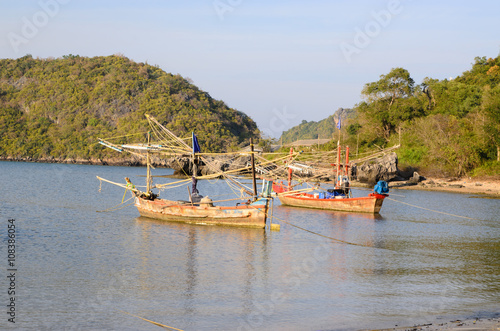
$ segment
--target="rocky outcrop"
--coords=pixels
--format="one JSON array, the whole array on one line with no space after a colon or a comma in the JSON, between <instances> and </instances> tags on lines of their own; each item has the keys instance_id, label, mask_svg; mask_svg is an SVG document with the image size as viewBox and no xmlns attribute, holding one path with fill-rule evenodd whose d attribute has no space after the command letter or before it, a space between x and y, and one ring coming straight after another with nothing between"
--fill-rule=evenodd
<instances>
[{"instance_id":1,"label":"rocky outcrop","mask_svg":"<svg viewBox=\"0 0 500 331\"><path fill-rule=\"evenodd\" d=\"M105 161L100 159L92 158L88 159L78 158L66 158L44 157L41 158L23 157L0 156L0 161L26 162L41 163L54 163L73 164L77 164L100 165L104 165L109 164ZM121 161L120 165L123 165L123 161Z\"/></svg>"},{"instance_id":2,"label":"rocky outcrop","mask_svg":"<svg viewBox=\"0 0 500 331\"><path fill-rule=\"evenodd\" d=\"M247 155L243 155L235 158L222 155L221 156L213 157L210 156L206 157L207 163L200 161L197 165L197 175L206 175L235 170L247 167L250 163L251 158ZM174 175L191 175L193 171L193 167L191 159L188 157L174 157L169 159L166 166L170 168L174 169Z\"/></svg>"},{"instance_id":3,"label":"rocky outcrop","mask_svg":"<svg viewBox=\"0 0 500 331\"><path fill-rule=\"evenodd\" d=\"M398 169L398 161L396 153L389 153L380 158L374 159L361 164L352 164L352 179L358 182L372 187L380 180L398 183L391 183L391 187L415 185L426 179L412 169L404 171ZM241 155L235 158L227 155L220 155L216 156L204 156L209 164L205 164L202 160L197 165L197 176L237 170L244 168L250 165L251 159L250 155ZM38 159L15 157L0 157L0 160L32 162L85 164L122 166L146 166L146 159L137 156L133 156L129 159L125 160L121 158L93 159L68 159L50 158ZM183 176L191 176L193 171L193 166L191 157L187 155L183 156L172 157L167 159L151 156L151 162L154 167L159 167L170 168L174 170L174 175ZM295 177L302 177L305 181L309 176L321 181L328 181L332 179L331 170L320 169L318 173L313 172L310 174L295 173ZM273 172L284 177L287 176L286 168L282 173ZM258 174L264 170L257 168ZM249 173L249 171L239 172L242 173Z\"/></svg>"},{"instance_id":4,"label":"rocky outcrop","mask_svg":"<svg viewBox=\"0 0 500 331\"><path fill-rule=\"evenodd\" d=\"M357 177L357 180L363 183L367 183L374 184L380 180L389 181L394 180L399 177L398 165L398 161L396 153L390 153L380 158L368 161L361 165L353 165L352 170L353 176Z\"/></svg>"},{"instance_id":5,"label":"rocky outcrop","mask_svg":"<svg viewBox=\"0 0 500 331\"><path fill-rule=\"evenodd\" d=\"M425 178L421 176L415 171L412 176L412 177L408 179L407 183L409 184L407 185L416 185L424 179L426 179Z\"/></svg>"},{"instance_id":6,"label":"rocky outcrop","mask_svg":"<svg viewBox=\"0 0 500 331\"><path fill-rule=\"evenodd\" d=\"M41 158L0 156L0 161L34 162L45 163L85 164L96 165L125 166L146 166L146 159L133 155L130 159L116 158L96 159L96 158L85 159L81 158L55 158L53 157ZM197 175L205 175L219 173L225 171L235 170L243 168L250 164L250 156L245 155L234 158L228 156L206 157L210 164L208 165L201 161L197 165ZM151 165L155 167L164 168L170 168L174 170L174 175L185 176L191 176L193 171L193 166L191 156L180 156L168 158L160 158L156 156L151 156Z\"/></svg>"},{"instance_id":7,"label":"rocky outcrop","mask_svg":"<svg viewBox=\"0 0 500 331\"><path fill-rule=\"evenodd\" d=\"M360 165L354 164L352 167L352 176L360 182L372 185L381 180L388 182L397 181L407 181L406 185L416 185L424 178L414 171L401 171L398 167L398 159L396 153L392 152L383 156L383 157L368 161Z\"/></svg>"},{"instance_id":8,"label":"rocky outcrop","mask_svg":"<svg viewBox=\"0 0 500 331\"><path fill-rule=\"evenodd\" d=\"M186 156L182 156L184 157L175 157L169 158L166 162L165 166L169 168L174 169L174 175L191 175L192 173L192 163L190 158Z\"/></svg>"}]
</instances>

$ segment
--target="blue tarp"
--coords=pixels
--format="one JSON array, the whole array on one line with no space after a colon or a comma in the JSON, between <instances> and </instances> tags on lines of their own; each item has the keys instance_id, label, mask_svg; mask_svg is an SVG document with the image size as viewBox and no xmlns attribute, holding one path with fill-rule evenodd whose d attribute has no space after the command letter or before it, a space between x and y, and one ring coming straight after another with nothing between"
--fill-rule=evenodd
<instances>
[{"instance_id":1,"label":"blue tarp","mask_svg":"<svg viewBox=\"0 0 500 331\"><path fill-rule=\"evenodd\" d=\"M321 199L334 199L336 195L337 196L344 196L346 195L339 192L321 192L318 194L318 198Z\"/></svg>"},{"instance_id":2,"label":"blue tarp","mask_svg":"<svg viewBox=\"0 0 500 331\"><path fill-rule=\"evenodd\" d=\"M374 192L380 194L386 194L389 192L389 188L387 182L383 181L378 181L374 188Z\"/></svg>"}]
</instances>

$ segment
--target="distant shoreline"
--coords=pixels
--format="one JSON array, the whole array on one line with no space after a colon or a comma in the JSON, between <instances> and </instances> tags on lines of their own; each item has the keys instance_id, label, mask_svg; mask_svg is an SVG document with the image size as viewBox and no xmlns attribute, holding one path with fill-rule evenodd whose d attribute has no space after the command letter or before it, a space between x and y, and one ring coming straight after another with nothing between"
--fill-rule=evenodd
<instances>
[{"instance_id":1,"label":"distant shoreline","mask_svg":"<svg viewBox=\"0 0 500 331\"><path fill-rule=\"evenodd\" d=\"M481 195L483 197L500 198L500 178L442 178L429 177L415 185L409 185L405 182L394 181L389 183L389 187L392 189L433 191ZM147 165L138 160L131 161L118 159L96 159L68 158L64 159L50 158L35 159L27 157L25 158L17 158L0 156L0 161L20 162L41 163L75 164L90 165L119 166L141 167ZM364 183L354 182L352 187L370 187ZM169 168L169 167L159 164L154 164L155 167Z\"/></svg>"},{"instance_id":2,"label":"distant shoreline","mask_svg":"<svg viewBox=\"0 0 500 331\"><path fill-rule=\"evenodd\" d=\"M45 163L68 164L96 165L122 166L146 166L146 164L139 161L130 161L118 159L99 159L67 158L63 159L59 158L44 158L36 159L29 157L24 157L20 158L16 157L10 157L0 156L0 161L18 162L39 163ZM154 165L160 167L162 165Z\"/></svg>"},{"instance_id":3,"label":"distant shoreline","mask_svg":"<svg viewBox=\"0 0 500 331\"><path fill-rule=\"evenodd\" d=\"M430 177L416 185L407 186L409 185L398 186L398 182L393 182L389 183L389 188L400 189L415 190L434 191L478 195L482 195L479 197L485 197L500 198L500 179L496 178L439 178L434 178Z\"/></svg>"}]
</instances>

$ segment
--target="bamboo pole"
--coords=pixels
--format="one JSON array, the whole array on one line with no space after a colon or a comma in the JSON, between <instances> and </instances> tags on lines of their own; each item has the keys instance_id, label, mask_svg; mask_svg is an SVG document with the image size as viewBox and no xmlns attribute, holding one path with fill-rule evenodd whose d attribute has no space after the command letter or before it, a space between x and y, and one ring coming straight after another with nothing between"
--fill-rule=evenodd
<instances>
[{"instance_id":1,"label":"bamboo pole","mask_svg":"<svg viewBox=\"0 0 500 331\"><path fill-rule=\"evenodd\" d=\"M253 138L250 138L251 156L252 175L253 187L253 199L256 200L257 198L257 190L256 181L255 166L254 147L253 142Z\"/></svg>"},{"instance_id":2,"label":"bamboo pole","mask_svg":"<svg viewBox=\"0 0 500 331\"><path fill-rule=\"evenodd\" d=\"M286 190L290 191L292 187L292 173L293 171L291 167L290 166L291 160L292 162L293 152L293 147L291 147L290 150L290 154L288 166L288 189Z\"/></svg>"},{"instance_id":3,"label":"bamboo pole","mask_svg":"<svg viewBox=\"0 0 500 331\"><path fill-rule=\"evenodd\" d=\"M146 190L147 194L150 194L151 190L151 173L150 166L151 168L150 161L150 153L148 148L147 153L147 177L146 182L147 180L146 186ZM150 133L148 130L147 137L148 147L151 145L150 144Z\"/></svg>"},{"instance_id":4,"label":"bamboo pole","mask_svg":"<svg viewBox=\"0 0 500 331\"><path fill-rule=\"evenodd\" d=\"M98 176L96 176L97 179L101 181L102 181L118 186L129 190L135 192L141 192L141 191L137 189L127 188L126 184L124 184L113 182L109 180L102 178Z\"/></svg>"},{"instance_id":5,"label":"bamboo pole","mask_svg":"<svg viewBox=\"0 0 500 331\"><path fill-rule=\"evenodd\" d=\"M337 153L337 157L336 174L335 185L337 188L338 184L339 176L340 172L340 168L341 154L341 147L339 143L337 149L338 149Z\"/></svg>"},{"instance_id":6,"label":"bamboo pole","mask_svg":"<svg viewBox=\"0 0 500 331\"><path fill-rule=\"evenodd\" d=\"M314 191L320 188L310 187L312 188L307 188L295 190L279 193L279 195L285 195L283 196L294 195L300 193L305 193Z\"/></svg>"},{"instance_id":7,"label":"bamboo pole","mask_svg":"<svg viewBox=\"0 0 500 331\"><path fill-rule=\"evenodd\" d=\"M349 174L349 146L346 146L346 150L345 163L344 168L345 166L344 172L347 177Z\"/></svg>"}]
</instances>

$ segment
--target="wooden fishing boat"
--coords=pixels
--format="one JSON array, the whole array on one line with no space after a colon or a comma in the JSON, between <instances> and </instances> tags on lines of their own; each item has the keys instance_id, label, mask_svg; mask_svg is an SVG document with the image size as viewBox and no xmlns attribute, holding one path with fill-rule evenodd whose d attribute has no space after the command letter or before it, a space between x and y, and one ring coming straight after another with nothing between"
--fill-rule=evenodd
<instances>
[{"instance_id":1,"label":"wooden fishing boat","mask_svg":"<svg viewBox=\"0 0 500 331\"><path fill-rule=\"evenodd\" d=\"M361 197L337 196L333 198L320 198L320 194L296 193L287 194L287 192L282 190L282 186L279 184L273 184L273 189L276 193L282 205L298 207L320 209L351 212L374 213L379 213L384 200L388 196L384 194L371 193L367 196Z\"/></svg>"},{"instance_id":2,"label":"wooden fishing boat","mask_svg":"<svg viewBox=\"0 0 500 331\"><path fill-rule=\"evenodd\" d=\"M187 223L203 224L208 225L220 225L261 228L265 228L266 224L266 217L268 210L268 199L261 198L248 205L228 206L215 206L211 203L206 203L192 204L188 201L175 201L157 198L153 200L146 199L139 196L135 198L135 204L141 216L169 221L179 221Z\"/></svg>"},{"instance_id":3,"label":"wooden fishing boat","mask_svg":"<svg viewBox=\"0 0 500 331\"><path fill-rule=\"evenodd\" d=\"M348 158L349 152L347 147L346 152L346 160L342 174L340 170L340 161L341 149L338 145L338 156L336 165L337 169L335 188L313 194L293 190L292 181L292 167L289 166L288 179L288 184L278 183L273 184L273 189L282 205L298 207L350 212L371 213L379 213L384 200L388 195L387 183L380 181L375 187L374 192L362 197L353 197L349 186L348 173ZM290 155L294 152L291 148Z\"/></svg>"},{"instance_id":4,"label":"wooden fishing boat","mask_svg":"<svg viewBox=\"0 0 500 331\"><path fill-rule=\"evenodd\" d=\"M196 135L192 135L193 143L192 150L187 144L151 117L147 116L150 124L159 127L154 132L162 131L161 137L168 136L168 141L152 144L148 138L148 144L127 144L119 145L100 139L101 144L120 152L132 150L134 155L145 157L147 162L146 188L144 192L136 188L129 178L125 178L126 184L117 183L98 177L98 179L124 188L133 194L134 204L141 216L162 220L209 225L221 225L260 228L265 228L269 209L269 203L271 199L272 181L264 180L262 186L262 190L259 195L256 187L255 168L253 153L253 142L251 141L252 162L251 166L253 182L253 192L242 186L241 191L247 193L250 197L242 199L228 199L244 201L232 206L215 205L218 201L213 201L209 198L201 196L195 186L199 178L213 178L222 176L230 180L233 185L239 185L237 181L224 172L208 176L196 176L197 172L196 166L200 150ZM159 198L159 194L153 193L153 189L165 189L172 183L152 185L150 158L150 153L166 154L170 155L180 153L184 155L191 153L193 158L193 173L192 178L173 183L192 182L192 191L188 185L189 200L180 200ZM278 229L275 224L274 229Z\"/></svg>"}]
</instances>

